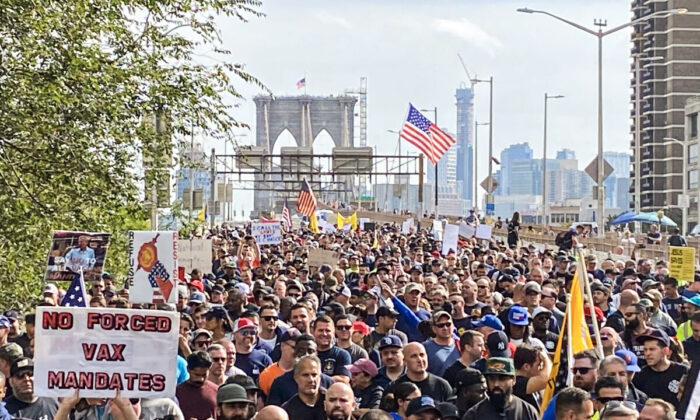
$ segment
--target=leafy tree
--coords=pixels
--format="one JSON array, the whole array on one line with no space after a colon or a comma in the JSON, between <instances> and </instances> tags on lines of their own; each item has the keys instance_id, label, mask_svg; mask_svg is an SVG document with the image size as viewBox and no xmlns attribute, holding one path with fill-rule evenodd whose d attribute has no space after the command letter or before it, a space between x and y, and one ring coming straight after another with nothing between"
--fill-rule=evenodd
<instances>
[{"instance_id":1,"label":"leafy tree","mask_svg":"<svg viewBox=\"0 0 700 420\"><path fill-rule=\"evenodd\" d=\"M258 0L7 0L0 3L0 193L0 307L31 305L38 296L52 229L112 232L112 243L107 255L106 270L122 276L126 268L126 230L147 228L148 213L141 190L148 178L175 166L172 151L199 126L211 137L226 139L232 128L246 125L229 116L229 107L240 97L233 82L262 84L240 65L227 61L230 52L222 48L216 19L225 15L243 22L249 17L260 17ZM196 63L195 51L210 50L219 58L212 64ZM151 122L156 118L166 122L166 131ZM147 165L155 166L157 171L143 171Z\"/></svg>"}]
</instances>

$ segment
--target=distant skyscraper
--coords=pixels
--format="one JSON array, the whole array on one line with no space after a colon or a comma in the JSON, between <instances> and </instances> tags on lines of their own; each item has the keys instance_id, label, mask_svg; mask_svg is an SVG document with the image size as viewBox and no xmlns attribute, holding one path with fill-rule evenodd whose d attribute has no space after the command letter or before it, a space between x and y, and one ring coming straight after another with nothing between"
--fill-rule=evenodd
<instances>
[{"instance_id":1,"label":"distant skyscraper","mask_svg":"<svg viewBox=\"0 0 700 420\"><path fill-rule=\"evenodd\" d=\"M456 159L456 178L458 189L457 193L460 198L471 202L473 197L473 131L474 127L473 116L473 93L471 88L458 88L456 92L457 132L455 149L457 154Z\"/></svg>"},{"instance_id":2,"label":"distant skyscraper","mask_svg":"<svg viewBox=\"0 0 700 420\"><path fill-rule=\"evenodd\" d=\"M613 167L613 171L609 177L604 181L605 193L605 206L609 208L618 208L626 211L629 207L631 196L629 192L629 176L631 165L630 160L631 156L627 153L609 152L603 152L604 159ZM627 187L625 191L618 190L626 185ZM627 179L627 182L620 180Z\"/></svg>"},{"instance_id":3,"label":"distant skyscraper","mask_svg":"<svg viewBox=\"0 0 700 420\"><path fill-rule=\"evenodd\" d=\"M508 195L512 194L511 190L512 176L512 165L514 161L523 160L531 160L533 154L532 150L527 142L511 145L502 151L500 156L501 168L501 173L500 186L496 192L499 195Z\"/></svg>"},{"instance_id":4,"label":"distant skyscraper","mask_svg":"<svg viewBox=\"0 0 700 420\"><path fill-rule=\"evenodd\" d=\"M576 160L575 152L573 150L569 149L563 149L559 151L558 151L556 155L556 160Z\"/></svg>"}]
</instances>

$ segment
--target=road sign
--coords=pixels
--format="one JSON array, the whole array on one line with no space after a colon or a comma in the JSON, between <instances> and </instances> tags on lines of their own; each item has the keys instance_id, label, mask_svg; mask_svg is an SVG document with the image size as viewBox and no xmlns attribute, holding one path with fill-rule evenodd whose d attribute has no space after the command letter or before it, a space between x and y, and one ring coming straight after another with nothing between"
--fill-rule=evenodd
<instances>
[{"instance_id":1,"label":"road sign","mask_svg":"<svg viewBox=\"0 0 700 420\"><path fill-rule=\"evenodd\" d=\"M481 187L489 194L496 190L499 185L498 181L494 178L491 176L489 176L480 183ZM491 178L492 179L491 184L492 187L490 192L488 188L489 184L489 178Z\"/></svg>"},{"instance_id":2,"label":"road sign","mask_svg":"<svg viewBox=\"0 0 700 420\"><path fill-rule=\"evenodd\" d=\"M585 171L593 180L597 182L598 165L598 161L597 156L585 169ZM614 170L612 166L603 158L603 168L604 166L603 175L603 180L605 180Z\"/></svg>"},{"instance_id":3,"label":"road sign","mask_svg":"<svg viewBox=\"0 0 700 420\"><path fill-rule=\"evenodd\" d=\"M683 208L689 208L690 206L690 196L681 194L682 195L678 195L678 207Z\"/></svg>"}]
</instances>

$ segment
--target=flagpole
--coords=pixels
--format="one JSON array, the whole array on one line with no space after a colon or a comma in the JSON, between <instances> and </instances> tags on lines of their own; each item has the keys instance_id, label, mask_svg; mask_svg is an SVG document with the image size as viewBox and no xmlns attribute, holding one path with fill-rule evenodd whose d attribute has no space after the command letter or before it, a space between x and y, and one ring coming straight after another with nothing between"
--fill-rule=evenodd
<instances>
[{"instance_id":1,"label":"flagpole","mask_svg":"<svg viewBox=\"0 0 700 420\"><path fill-rule=\"evenodd\" d=\"M595 307L593 302L592 293L589 280L587 275L583 277L584 285L584 292L585 292L590 310L591 317L593 320L593 330L596 343L596 352L601 360L602 360L604 356L598 323L597 319L595 315ZM582 252L578 249L579 257L579 265L585 261L583 257Z\"/></svg>"},{"instance_id":2,"label":"flagpole","mask_svg":"<svg viewBox=\"0 0 700 420\"><path fill-rule=\"evenodd\" d=\"M436 161L435 168L435 193L434 191L435 199L435 218L437 221L439 217L438 206L438 183L439 185L438 178L438 162L440 161ZM437 108L436 105L434 108L435 124L437 127L438 123L437 112ZM431 139L431 144L432 142L432 137Z\"/></svg>"},{"instance_id":3,"label":"flagpole","mask_svg":"<svg viewBox=\"0 0 700 420\"><path fill-rule=\"evenodd\" d=\"M307 89L306 84L307 86L306 77L306 72L304 72L304 95L307 95Z\"/></svg>"}]
</instances>

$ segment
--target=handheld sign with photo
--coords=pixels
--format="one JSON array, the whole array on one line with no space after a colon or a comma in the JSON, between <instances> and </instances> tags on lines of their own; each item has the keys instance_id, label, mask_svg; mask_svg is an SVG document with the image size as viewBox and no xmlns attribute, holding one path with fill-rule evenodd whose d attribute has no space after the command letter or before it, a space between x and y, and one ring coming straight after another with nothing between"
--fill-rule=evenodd
<instances>
[{"instance_id":1,"label":"handheld sign with photo","mask_svg":"<svg viewBox=\"0 0 700 420\"><path fill-rule=\"evenodd\" d=\"M129 291L129 301L136 303L176 303L177 295L175 288L178 276L177 251L177 245L178 233L174 231L129 231L129 269L128 273Z\"/></svg>"},{"instance_id":2,"label":"handheld sign with photo","mask_svg":"<svg viewBox=\"0 0 700 420\"><path fill-rule=\"evenodd\" d=\"M442 244L442 255L447 255L451 250L456 253L458 249L458 242L459 226L446 223L444 231L444 238Z\"/></svg>"},{"instance_id":3,"label":"handheld sign with photo","mask_svg":"<svg viewBox=\"0 0 700 420\"><path fill-rule=\"evenodd\" d=\"M252 223L251 228L251 234L258 245L273 245L281 243L282 239L282 229L280 221L273 221L264 223L256 222Z\"/></svg>"},{"instance_id":4,"label":"handheld sign with photo","mask_svg":"<svg viewBox=\"0 0 700 420\"><path fill-rule=\"evenodd\" d=\"M139 398L174 397L176 385L176 360L179 326L179 315L175 312L109 308L37 307L34 365L34 395L54 398L71 396L79 388L81 397L94 398L113 398L117 389L121 390L121 396L127 398Z\"/></svg>"},{"instance_id":5,"label":"handheld sign with photo","mask_svg":"<svg viewBox=\"0 0 700 420\"><path fill-rule=\"evenodd\" d=\"M110 239L110 233L99 233L64 231L54 231L51 248L49 252L48 261L44 277L44 281L71 281L76 273L82 268L85 281L100 280Z\"/></svg>"}]
</instances>

